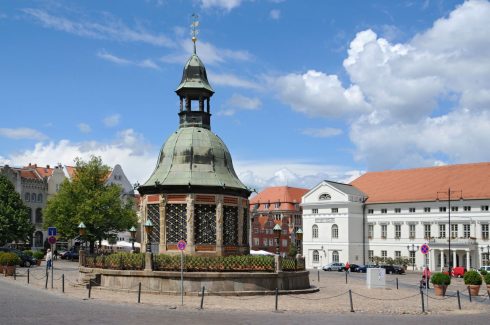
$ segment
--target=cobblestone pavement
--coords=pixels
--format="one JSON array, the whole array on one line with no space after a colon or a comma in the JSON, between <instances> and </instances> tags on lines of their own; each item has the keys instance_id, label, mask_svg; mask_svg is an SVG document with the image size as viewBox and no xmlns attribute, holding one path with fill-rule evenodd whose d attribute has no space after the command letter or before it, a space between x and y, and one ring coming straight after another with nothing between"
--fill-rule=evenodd
<instances>
[{"instance_id":1,"label":"cobblestone pavement","mask_svg":"<svg viewBox=\"0 0 490 325\"><path fill-rule=\"evenodd\" d=\"M367 289L365 281L365 274L352 273L348 277L348 284L345 283L345 274L341 272L329 272L310 270L310 284L321 289L318 293L295 295L280 295L278 299L278 310L291 312L302 313L318 312L330 314L335 313L351 313L349 294L351 289L354 312L358 313L395 314L422 314L421 297L419 287L420 273L410 273L403 275L387 275L386 287L382 289ZM490 301L486 292L486 286L482 286L479 297L473 297L473 302L469 302L467 292L462 279L454 279L445 298L435 297L433 291L429 289L429 295L424 297L424 303L427 314L437 314L456 315L490 313ZM275 311L275 296L204 296L204 308L215 310L265 311ZM86 287L78 285L78 264L74 262L57 260L55 264L53 287L51 289L51 272L46 291L63 296L61 279L64 274L65 281L65 295L80 299L88 299L88 291ZM141 299L142 304L184 309L194 309L200 307L201 297L193 296L184 296L184 303L182 307L180 296L159 295L142 292ZM1 277L1 281L11 281L20 286L30 286L44 289L46 285L45 269L44 265L39 267L33 267L29 269L29 284L27 284L27 268L19 268L16 280L11 277ZM120 291L116 292L93 287L90 299L135 304L137 303L137 287L132 291ZM458 302L455 294L456 290L460 290L462 311L458 309ZM396 278L398 278L399 289L396 288Z\"/></svg>"}]
</instances>

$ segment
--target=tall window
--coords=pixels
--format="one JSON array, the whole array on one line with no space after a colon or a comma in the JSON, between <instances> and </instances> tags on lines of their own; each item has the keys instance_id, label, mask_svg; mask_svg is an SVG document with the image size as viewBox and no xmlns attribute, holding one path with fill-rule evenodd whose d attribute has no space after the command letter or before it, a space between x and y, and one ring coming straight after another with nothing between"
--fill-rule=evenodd
<instances>
[{"instance_id":1,"label":"tall window","mask_svg":"<svg viewBox=\"0 0 490 325\"><path fill-rule=\"evenodd\" d=\"M42 203L43 199L43 195L42 194L38 194L37 198L37 202Z\"/></svg>"},{"instance_id":2,"label":"tall window","mask_svg":"<svg viewBox=\"0 0 490 325\"><path fill-rule=\"evenodd\" d=\"M318 263L319 261L319 252L316 250L314 250L313 253L313 263Z\"/></svg>"},{"instance_id":3,"label":"tall window","mask_svg":"<svg viewBox=\"0 0 490 325\"><path fill-rule=\"evenodd\" d=\"M459 209L458 206L452 206L451 209L452 212L458 212Z\"/></svg>"},{"instance_id":4,"label":"tall window","mask_svg":"<svg viewBox=\"0 0 490 325\"><path fill-rule=\"evenodd\" d=\"M31 202L36 202L36 194L35 193L31 193Z\"/></svg>"},{"instance_id":5,"label":"tall window","mask_svg":"<svg viewBox=\"0 0 490 325\"><path fill-rule=\"evenodd\" d=\"M464 211L468 211L467 212L471 211L471 206L464 206Z\"/></svg>"},{"instance_id":6,"label":"tall window","mask_svg":"<svg viewBox=\"0 0 490 325\"><path fill-rule=\"evenodd\" d=\"M35 221L38 225L39 224L43 223L43 219L42 210L41 208L37 208L36 210Z\"/></svg>"},{"instance_id":7,"label":"tall window","mask_svg":"<svg viewBox=\"0 0 490 325\"><path fill-rule=\"evenodd\" d=\"M381 208L381 213L384 214L388 213L387 212L387 209L383 208L382 210Z\"/></svg>"},{"instance_id":8,"label":"tall window","mask_svg":"<svg viewBox=\"0 0 490 325\"><path fill-rule=\"evenodd\" d=\"M30 193L25 193L25 201L28 202L30 201Z\"/></svg>"},{"instance_id":9,"label":"tall window","mask_svg":"<svg viewBox=\"0 0 490 325\"><path fill-rule=\"evenodd\" d=\"M369 239L373 238L373 234L374 226L373 224L368 224L368 237Z\"/></svg>"},{"instance_id":10,"label":"tall window","mask_svg":"<svg viewBox=\"0 0 490 325\"><path fill-rule=\"evenodd\" d=\"M386 250L382 250L381 252L381 256L383 259L385 261L387 257L387 251Z\"/></svg>"},{"instance_id":11,"label":"tall window","mask_svg":"<svg viewBox=\"0 0 490 325\"><path fill-rule=\"evenodd\" d=\"M424 207L424 212L426 213L430 213L431 212L431 208L429 207Z\"/></svg>"},{"instance_id":12,"label":"tall window","mask_svg":"<svg viewBox=\"0 0 490 325\"><path fill-rule=\"evenodd\" d=\"M333 213L338 213L338 208L332 208L331 211Z\"/></svg>"},{"instance_id":13,"label":"tall window","mask_svg":"<svg viewBox=\"0 0 490 325\"><path fill-rule=\"evenodd\" d=\"M395 213L401 213L401 208L396 208L394 209Z\"/></svg>"},{"instance_id":14,"label":"tall window","mask_svg":"<svg viewBox=\"0 0 490 325\"><path fill-rule=\"evenodd\" d=\"M332 238L338 238L338 227L335 223L333 226L332 224L331 232Z\"/></svg>"},{"instance_id":15,"label":"tall window","mask_svg":"<svg viewBox=\"0 0 490 325\"><path fill-rule=\"evenodd\" d=\"M415 238L415 234L416 226L415 224L410 224L409 227L409 238Z\"/></svg>"},{"instance_id":16,"label":"tall window","mask_svg":"<svg viewBox=\"0 0 490 325\"><path fill-rule=\"evenodd\" d=\"M313 225L312 228L312 238L318 238L318 227L317 225Z\"/></svg>"},{"instance_id":17,"label":"tall window","mask_svg":"<svg viewBox=\"0 0 490 325\"><path fill-rule=\"evenodd\" d=\"M374 213L374 209L368 209L368 213L367 211L368 214L373 214Z\"/></svg>"},{"instance_id":18,"label":"tall window","mask_svg":"<svg viewBox=\"0 0 490 325\"><path fill-rule=\"evenodd\" d=\"M332 261L335 262L339 262L339 255L338 251L333 251L332 254Z\"/></svg>"},{"instance_id":19,"label":"tall window","mask_svg":"<svg viewBox=\"0 0 490 325\"><path fill-rule=\"evenodd\" d=\"M312 213L314 214L318 214L318 209L312 209Z\"/></svg>"},{"instance_id":20,"label":"tall window","mask_svg":"<svg viewBox=\"0 0 490 325\"><path fill-rule=\"evenodd\" d=\"M275 207L276 209L280 207L281 203L280 202L276 202L275 205Z\"/></svg>"},{"instance_id":21,"label":"tall window","mask_svg":"<svg viewBox=\"0 0 490 325\"><path fill-rule=\"evenodd\" d=\"M400 258L401 256L401 251L395 251L395 258Z\"/></svg>"},{"instance_id":22,"label":"tall window","mask_svg":"<svg viewBox=\"0 0 490 325\"><path fill-rule=\"evenodd\" d=\"M401 225L399 224L395 224L395 238L398 239L401 237Z\"/></svg>"},{"instance_id":23,"label":"tall window","mask_svg":"<svg viewBox=\"0 0 490 325\"><path fill-rule=\"evenodd\" d=\"M424 237L425 239L429 239L431 236L431 225L429 224L425 224L424 227Z\"/></svg>"},{"instance_id":24,"label":"tall window","mask_svg":"<svg viewBox=\"0 0 490 325\"><path fill-rule=\"evenodd\" d=\"M368 250L368 258L369 262L373 262L374 255L374 251L372 250Z\"/></svg>"},{"instance_id":25,"label":"tall window","mask_svg":"<svg viewBox=\"0 0 490 325\"><path fill-rule=\"evenodd\" d=\"M387 225L381 225L381 237L382 239L386 239L387 237Z\"/></svg>"},{"instance_id":26,"label":"tall window","mask_svg":"<svg viewBox=\"0 0 490 325\"><path fill-rule=\"evenodd\" d=\"M415 213L416 211L416 209L414 208L409 208L409 213Z\"/></svg>"},{"instance_id":27,"label":"tall window","mask_svg":"<svg viewBox=\"0 0 490 325\"><path fill-rule=\"evenodd\" d=\"M488 205L485 205L481 206L481 211L489 211L489 206Z\"/></svg>"},{"instance_id":28,"label":"tall window","mask_svg":"<svg viewBox=\"0 0 490 325\"><path fill-rule=\"evenodd\" d=\"M458 224L451 224L451 238L457 238L458 236Z\"/></svg>"},{"instance_id":29,"label":"tall window","mask_svg":"<svg viewBox=\"0 0 490 325\"><path fill-rule=\"evenodd\" d=\"M470 224L464 224L463 227L463 237L465 238L469 238L470 236Z\"/></svg>"},{"instance_id":30,"label":"tall window","mask_svg":"<svg viewBox=\"0 0 490 325\"><path fill-rule=\"evenodd\" d=\"M481 225L482 233L482 239L488 239L489 237L489 224L483 224Z\"/></svg>"},{"instance_id":31,"label":"tall window","mask_svg":"<svg viewBox=\"0 0 490 325\"><path fill-rule=\"evenodd\" d=\"M410 263L413 265L415 265L415 257L416 251L410 251Z\"/></svg>"},{"instance_id":32,"label":"tall window","mask_svg":"<svg viewBox=\"0 0 490 325\"><path fill-rule=\"evenodd\" d=\"M444 224L439 224L439 238L446 238L446 225Z\"/></svg>"},{"instance_id":33,"label":"tall window","mask_svg":"<svg viewBox=\"0 0 490 325\"><path fill-rule=\"evenodd\" d=\"M446 207L439 207L439 212L446 212Z\"/></svg>"}]
</instances>

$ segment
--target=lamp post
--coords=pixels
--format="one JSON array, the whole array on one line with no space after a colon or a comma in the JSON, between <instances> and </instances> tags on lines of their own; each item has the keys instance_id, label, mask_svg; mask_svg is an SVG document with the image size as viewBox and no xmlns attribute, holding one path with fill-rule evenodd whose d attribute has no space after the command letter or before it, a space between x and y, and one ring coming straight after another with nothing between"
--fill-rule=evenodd
<instances>
[{"instance_id":1,"label":"lamp post","mask_svg":"<svg viewBox=\"0 0 490 325\"><path fill-rule=\"evenodd\" d=\"M280 253L279 242L282 229L280 225L278 224L276 224L273 229L274 235L275 235L276 243L276 255L279 255Z\"/></svg>"},{"instance_id":2,"label":"lamp post","mask_svg":"<svg viewBox=\"0 0 490 325\"><path fill-rule=\"evenodd\" d=\"M451 276L452 272L452 264L451 243L451 231L452 233L451 224L451 195L454 194L459 193L460 197L459 196L459 200L463 200L462 194L462 190L452 190L449 187L447 191L443 191L437 192L437 196L436 201L440 201L439 195L447 195L448 199L448 223L449 227L448 232L449 236L448 237L448 251L449 249L448 258L448 266L449 276Z\"/></svg>"},{"instance_id":3,"label":"lamp post","mask_svg":"<svg viewBox=\"0 0 490 325\"><path fill-rule=\"evenodd\" d=\"M136 238L136 231L137 231L135 227L133 225L129 230L131 236L132 250L134 253L134 245Z\"/></svg>"},{"instance_id":4,"label":"lamp post","mask_svg":"<svg viewBox=\"0 0 490 325\"><path fill-rule=\"evenodd\" d=\"M415 263L415 253L419 248L418 244L417 246L414 244L410 244L412 245L407 245L407 250L412 253L412 252L414 253L413 256L414 254L413 260L411 256L410 257L411 261L412 259L412 266L414 271Z\"/></svg>"},{"instance_id":5,"label":"lamp post","mask_svg":"<svg viewBox=\"0 0 490 325\"><path fill-rule=\"evenodd\" d=\"M145 232L147 236L146 247L146 252L147 252L151 253L151 248L150 237L151 231L152 233L153 224L150 219L147 219L147 220L144 225Z\"/></svg>"},{"instance_id":6,"label":"lamp post","mask_svg":"<svg viewBox=\"0 0 490 325\"><path fill-rule=\"evenodd\" d=\"M490 265L490 245L487 245L487 251L486 264L487 266ZM484 249L484 247L480 247L480 249L483 255Z\"/></svg>"},{"instance_id":7,"label":"lamp post","mask_svg":"<svg viewBox=\"0 0 490 325\"><path fill-rule=\"evenodd\" d=\"M82 243L85 244L86 244L85 236L86 234L86 227L83 222L80 222L79 226L78 224L79 234L82 239Z\"/></svg>"},{"instance_id":8,"label":"lamp post","mask_svg":"<svg viewBox=\"0 0 490 325\"><path fill-rule=\"evenodd\" d=\"M302 253L302 242L303 232L301 228L299 228L296 232L296 237L299 243L298 246L298 253L301 257Z\"/></svg>"}]
</instances>

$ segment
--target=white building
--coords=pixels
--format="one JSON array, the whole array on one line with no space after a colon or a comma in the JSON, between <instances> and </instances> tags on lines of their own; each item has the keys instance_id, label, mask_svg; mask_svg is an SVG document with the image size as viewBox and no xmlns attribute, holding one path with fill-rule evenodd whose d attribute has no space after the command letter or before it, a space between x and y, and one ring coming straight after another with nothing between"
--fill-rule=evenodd
<instances>
[{"instance_id":1,"label":"white building","mask_svg":"<svg viewBox=\"0 0 490 325\"><path fill-rule=\"evenodd\" d=\"M365 264L375 256L390 258L409 257L418 270L426 264L433 270L439 270L448 265L450 256L452 266L463 266L468 269L488 265L490 248L489 235L490 211L490 163L480 163L394 171L372 172L364 174L350 184L345 184L323 181L302 197L304 233L303 242L303 253L306 259L307 267L314 268L334 261ZM428 255L424 256L418 249L425 242L431 249ZM449 216L452 221L449 228Z\"/></svg>"}]
</instances>

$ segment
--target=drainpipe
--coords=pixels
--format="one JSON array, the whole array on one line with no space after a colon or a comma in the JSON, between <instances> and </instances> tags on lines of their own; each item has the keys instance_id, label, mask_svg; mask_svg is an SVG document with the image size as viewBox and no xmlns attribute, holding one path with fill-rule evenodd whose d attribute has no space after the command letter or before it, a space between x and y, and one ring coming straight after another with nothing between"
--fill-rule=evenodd
<instances>
[{"instance_id":1,"label":"drainpipe","mask_svg":"<svg viewBox=\"0 0 490 325\"><path fill-rule=\"evenodd\" d=\"M363 226L362 230L363 238L363 254L362 252L363 260L363 265L366 265L366 233L365 235L366 227L365 229L366 223L366 206L365 202L367 201L368 197L365 197L362 202L363 204Z\"/></svg>"}]
</instances>

